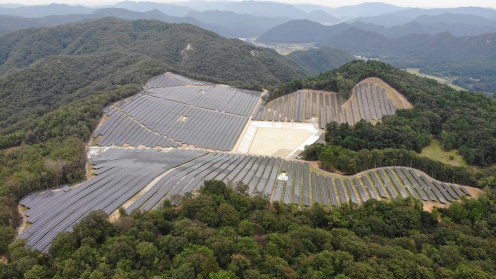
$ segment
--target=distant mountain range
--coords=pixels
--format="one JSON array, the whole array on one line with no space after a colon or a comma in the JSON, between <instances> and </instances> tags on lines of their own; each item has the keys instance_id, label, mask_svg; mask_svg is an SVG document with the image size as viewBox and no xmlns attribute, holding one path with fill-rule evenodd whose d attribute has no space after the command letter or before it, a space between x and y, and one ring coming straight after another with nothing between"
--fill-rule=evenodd
<instances>
[{"instance_id":1,"label":"distant mountain range","mask_svg":"<svg viewBox=\"0 0 496 279\"><path fill-rule=\"evenodd\" d=\"M172 3L163 3L124 1L113 5L97 7L88 7L57 4L32 6L12 5L0 5L0 35L22 29L37 27L46 27L94 20L106 17L113 17L129 20L152 19L170 23L188 23L219 34L228 38L257 38L257 42L272 43L315 43L333 48L339 48L351 53L379 58L400 67L421 67L423 71L459 76L460 84L475 90L488 91L496 91L496 72L489 63L496 63L492 34L496 33L496 9L472 7L433 9L408 8L382 3L366 3L336 8L332 8L310 4L291 5L283 3L262 1L192 1ZM329 50L321 50L298 55L300 63L310 60L313 68L319 69L315 57L322 57ZM329 66L327 58L322 60L323 67Z\"/></svg>"},{"instance_id":2,"label":"distant mountain range","mask_svg":"<svg viewBox=\"0 0 496 279\"><path fill-rule=\"evenodd\" d=\"M456 83L472 89L487 92L496 92L496 36L495 22L476 16L460 16L460 22L453 21L457 18L449 13L437 16L424 16L402 26L385 29L379 26L358 21L350 24L344 23L332 26L326 26L306 20L294 20L275 27L259 37L257 41L269 43L316 43L321 46L327 46L386 61L399 68L420 68L425 72L457 77ZM438 23L437 18L451 19L451 23ZM485 25L471 25L463 23L471 20ZM470 36L460 36L475 30L477 35ZM444 28L452 28L454 32L446 32ZM426 24L418 22L422 18L426 19ZM481 30L491 31L494 33L486 33ZM459 36L452 35L456 32Z\"/></svg>"},{"instance_id":3,"label":"distant mountain range","mask_svg":"<svg viewBox=\"0 0 496 279\"><path fill-rule=\"evenodd\" d=\"M388 38L412 34L436 34L444 32L449 32L456 36L472 36L496 31L496 10L484 8L469 7L465 8L433 9L405 8L383 3L365 3L356 5L333 8L309 4L292 5L278 2L252 1L240 1L236 2L224 1L195 1L179 2L174 4L164 3L124 1L112 5L100 7L88 7L57 4L28 6L16 5L0 5L0 35L17 30L34 27L49 27L61 24L72 23L96 19L108 16L131 20L140 19L155 19L170 23L190 23L230 38L251 37L256 37L268 31L274 27L292 20L300 20L305 19L327 25L334 25L345 22L363 30L376 32Z\"/></svg>"}]
</instances>

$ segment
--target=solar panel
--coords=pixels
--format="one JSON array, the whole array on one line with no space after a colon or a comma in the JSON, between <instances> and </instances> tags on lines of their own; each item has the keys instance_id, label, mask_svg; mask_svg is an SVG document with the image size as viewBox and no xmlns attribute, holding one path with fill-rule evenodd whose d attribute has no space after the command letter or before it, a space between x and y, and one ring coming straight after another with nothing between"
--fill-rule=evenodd
<instances>
[{"instance_id":1,"label":"solar panel","mask_svg":"<svg viewBox=\"0 0 496 279\"><path fill-rule=\"evenodd\" d=\"M319 179L320 191L322 196L322 202L324 205L328 205L330 204L329 200L329 196L327 191L327 187L324 176L319 174Z\"/></svg>"},{"instance_id":2,"label":"solar panel","mask_svg":"<svg viewBox=\"0 0 496 279\"><path fill-rule=\"evenodd\" d=\"M385 169L388 174L388 176L391 180L398 191L403 198L407 198L408 196L403 188L399 183L395 177L390 169L387 168ZM380 168L378 171L382 179L385 181L388 179L386 177Z\"/></svg>"},{"instance_id":3,"label":"solar panel","mask_svg":"<svg viewBox=\"0 0 496 279\"><path fill-rule=\"evenodd\" d=\"M352 105L355 122L356 122L360 121L358 120L365 117L364 105L362 101L362 95L364 94L361 89L361 86L356 86L355 88L356 98L358 106L358 111L360 116L359 117L356 110L356 106L354 104L354 99L352 99Z\"/></svg>"},{"instance_id":4,"label":"solar panel","mask_svg":"<svg viewBox=\"0 0 496 279\"><path fill-rule=\"evenodd\" d=\"M359 122L361 119L365 119L365 115L367 114L361 115L358 114L357 106L354 99L353 99L351 103L352 107L354 122L355 123Z\"/></svg>"},{"instance_id":5,"label":"solar panel","mask_svg":"<svg viewBox=\"0 0 496 279\"><path fill-rule=\"evenodd\" d=\"M287 121L290 122L294 119L295 107L295 93L291 93L293 94L288 95L289 99L289 107L288 112Z\"/></svg>"},{"instance_id":6,"label":"solar panel","mask_svg":"<svg viewBox=\"0 0 496 279\"><path fill-rule=\"evenodd\" d=\"M428 201L428 199L424 192L422 191L418 185L418 181L416 181L413 179L410 180L405 177L403 168L399 168L395 167L394 170L396 173L400 178L400 179L405 185L408 190L413 197L419 199L419 197L417 193L419 194L421 199L425 201ZM417 191L418 192L413 191L412 185Z\"/></svg>"},{"instance_id":7,"label":"solar panel","mask_svg":"<svg viewBox=\"0 0 496 279\"><path fill-rule=\"evenodd\" d=\"M317 94L316 92L312 92L312 115L315 116L317 115Z\"/></svg>"},{"instance_id":8,"label":"solar panel","mask_svg":"<svg viewBox=\"0 0 496 279\"><path fill-rule=\"evenodd\" d=\"M350 195L351 201L356 204L359 204L358 199L354 190L351 184L350 180L346 179L345 178L345 183L347 187L348 191Z\"/></svg>"},{"instance_id":9,"label":"solar panel","mask_svg":"<svg viewBox=\"0 0 496 279\"><path fill-rule=\"evenodd\" d=\"M289 96L280 97L282 98L282 106L283 104L282 110L282 114L280 118L280 121L283 122L287 121L287 114L288 100Z\"/></svg>"},{"instance_id":10,"label":"solar panel","mask_svg":"<svg viewBox=\"0 0 496 279\"><path fill-rule=\"evenodd\" d=\"M452 198L444 188L439 185L439 186L430 182L426 177L422 176L420 177L426 187L432 188L436 188L444 197L447 201L452 202L453 200Z\"/></svg>"},{"instance_id":11,"label":"solar panel","mask_svg":"<svg viewBox=\"0 0 496 279\"><path fill-rule=\"evenodd\" d=\"M300 204L301 194L302 174L303 164L299 162L297 163L296 164L296 179L294 185L294 192L293 203L298 204Z\"/></svg>"},{"instance_id":12,"label":"solar panel","mask_svg":"<svg viewBox=\"0 0 496 279\"><path fill-rule=\"evenodd\" d=\"M355 177L354 176L353 180L357 188L360 195L362 201L365 202L369 199L364 190L361 184L357 178Z\"/></svg>"},{"instance_id":13,"label":"solar panel","mask_svg":"<svg viewBox=\"0 0 496 279\"><path fill-rule=\"evenodd\" d=\"M314 203L322 203L321 197L319 191L318 178L316 173L314 172L312 172L312 187L313 199ZM305 204L306 206L310 206L310 204Z\"/></svg>"},{"instance_id":14,"label":"solar panel","mask_svg":"<svg viewBox=\"0 0 496 279\"><path fill-rule=\"evenodd\" d=\"M303 103L302 100L302 92L298 90L296 100L296 104L294 120L296 122L301 122L302 120Z\"/></svg>"},{"instance_id":15,"label":"solar panel","mask_svg":"<svg viewBox=\"0 0 496 279\"><path fill-rule=\"evenodd\" d=\"M427 200L427 197L423 193L422 188L427 194L431 200L435 201L439 200L431 193L431 188L424 184L422 180L415 174L417 173L410 173L407 169L403 168L400 168L403 172L408 178L413 183L411 184L416 185L416 188L419 193L421 193L421 196L423 200ZM419 185L420 185L422 189L420 189Z\"/></svg>"},{"instance_id":16,"label":"solar panel","mask_svg":"<svg viewBox=\"0 0 496 279\"><path fill-rule=\"evenodd\" d=\"M272 195L274 186L277 180L277 176L278 176L281 163L282 159L281 158L277 158L272 170L267 180L267 185L264 190L264 194L268 195Z\"/></svg>"},{"instance_id":17,"label":"solar panel","mask_svg":"<svg viewBox=\"0 0 496 279\"><path fill-rule=\"evenodd\" d=\"M295 170L296 166L295 167L295 162L290 162L289 165L288 178L284 194L284 203L287 204L291 203L292 199L291 199L293 192L294 178L295 174Z\"/></svg>"},{"instance_id":18,"label":"solar panel","mask_svg":"<svg viewBox=\"0 0 496 279\"><path fill-rule=\"evenodd\" d=\"M258 193L263 194L268 178L269 177L273 167L276 159L273 157L265 157L265 158L256 174L255 175L254 179L256 184L252 193L250 194L256 194Z\"/></svg>"},{"instance_id":19,"label":"solar panel","mask_svg":"<svg viewBox=\"0 0 496 279\"><path fill-rule=\"evenodd\" d=\"M335 94L332 94L331 97L332 116L333 121L340 123L340 121L337 116L337 111L338 111L335 100Z\"/></svg>"},{"instance_id":20,"label":"solar panel","mask_svg":"<svg viewBox=\"0 0 496 279\"><path fill-rule=\"evenodd\" d=\"M463 186L459 186L459 188L464 194L468 196L472 196L470 192L464 187Z\"/></svg>"},{"instance_id":21,"label":"solar panel","mask_svg":"<svg viewBox=\"0 0 496 279\"><path fill-rule=\"evenodd\" d=\"M270 157L263 157L263 159L258 168L257 172L254 174L252 182L250 182L249 195L253 195L257 188L259 183L262 181L263 175L265 173L270 171L270 169L268 170L270 159ZM265 186L265 183L262 185ZM262 191L257 191L260 192Z\"/></svg>"},{"instance_id":22,"label":"solar panel","mask_svg":"<svg viewBox=\"0 0 496 279\"><path fill-rule=\"evenodd\" d=\"M340 180L336 178L335 180L338 190L340 198L342 203L344 203L348 202L346 198L345 190L344 189L341 180Z\"/></svg>"},{"instance_id":23,"label":"solar panel","mask_svg":"<svg viewBox=\"0 0 496 279\"><path fill-rule=\"evenodd\" d=\"M367 189L370 195L373 199L379 200L379 199L375 193L371 184L366 176L362 176L362 180L364 181L366 189ZM383 191L382 186L380 191L384 192ZM385 192L384 195L385 197Z\"/></svg>"},{"instance_id":24,"label":"solar panel","mask_svg":"<svg viewBox=\"0 0 496 279\"><path fill-rule=\"evenodd\" d=\"M338 206L339 203L338 202L336 193L333 182L331 177L327 177L327 184L330 194L331 204L334 206Z\"/></svg>"},{"instance_id":25,"label":"solar panel","mask_svg":"<svg viewBox=\"0 0 496 279\"><path fill-rule=\"evenodd\" d=\"M305 92L306 96L305 111L305 119L310 119L311 117L310 113L311 107L311 96L310 92L306 91Z\"/></svg>"},{"instance_id":26,"label":"solar panel","mask_svg":"<svg viewBox=\"0 0 496 279\"><path fill-rule=\"evenodd\" d=\"M329 95L327 93L325 96L325 107L326 115L326 119L325 123L330 123L332 121L331 118L331 111L329 99Z\"/></svg>"},{"instance_id":27,"label":"solar panel","mask_svg":"<svg viewBox=\"0 0 496 279\"><path fill-rule=\"evenodd\" d=\"M444 184L442 185L438 183L438 182L434 180L434 181L431 182L436 185L439 188L444 188L449 194L452 198L452 199L456 199L460 196L456 195L456 193L451 189L452 188L447 186L449 185Z\"/></svg>"},{"instance_id":28,"label":"solar panel","mask_svg":"<svg viewBox=\"0 0 496 279\"><path fill-rule=\"evenodd\" d=\"M309 165L306 161L303 166L303 185L304 183L303 192L303 201L305 205L310 203L310 178Z\"/></svg>"},{"instance_id":29,"label":"solar panel","mask_svg":"<svg viewBox=\"0 0 496 279\"><path fill-rule=\"evenodd\" d=\"M285 184L283 180L279 180L277 186L277 187L274 194L273 200L276 201L280 201L282 197L283 187L284 189L284 184Z\"/></svg>"},{"instance_id":30,"label":"solar panel","mask_svg":"<svg viewBox=\"0 0 496 279\"><path fill-rule=\"evenodd\" d=\"M249 185L249 193L252 193L256 185L255 183L251 183L252 179L257 171L258 171L262 162L265 158L266 157L261 156L259 158L258 156L256 160L253 164L250 169L247 173L245 177L241 180L244 184Z\"/></svg>"}]
</instances>

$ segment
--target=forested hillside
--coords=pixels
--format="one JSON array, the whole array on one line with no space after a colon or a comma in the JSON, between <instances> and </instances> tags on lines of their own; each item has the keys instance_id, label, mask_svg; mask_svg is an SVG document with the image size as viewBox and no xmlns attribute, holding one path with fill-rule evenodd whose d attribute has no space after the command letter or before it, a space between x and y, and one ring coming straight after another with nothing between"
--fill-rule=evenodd
<instances>
[{"instance_id":1,"label":"forested hillside","mask_svg":"<svg viewBox=\"0 0 496 279\"><path fill-rule=\"evenodd\" d=\"M431 213L424 211L420 202L409 199L383 203L372 199L361 206L345 204L338 208L326 208L316 205L310 208L299 208L277 202L272 204L261 196L247 197L245 185L239 184L232 188L219 181L207 181L197 196L186 197L181 208L174 208L169 202L165 202L163 208L149 213L134 213L130 216L122 216L116 223L110 223L105 212L96 211L84 218L72 231L59 234L50 248L50 256L26 249L22 240L9 244L10 264L0 264L0 278L240 278L423 278L485 279L496 277L494 238L496 234L494 190L487 190L485 195L476 200L465 200L453 203L450 209L435 210Z\"/></svg>"},{"instance_id":2,"label":"forested hillside","mask_svg":"<svg viewBox=\"0 0 496 279\"><path fill-rule=\"evenodd\" d=\"M307 50L309 51L299 51L291 52L287 57L294 60L302 66L308 69L312 74L318 74L327 71L331 69L337 68L353 60L354 56L347 52L339 49L335 49L327 47L320 47L322 48Z\"/></svg>"}]
</instances>

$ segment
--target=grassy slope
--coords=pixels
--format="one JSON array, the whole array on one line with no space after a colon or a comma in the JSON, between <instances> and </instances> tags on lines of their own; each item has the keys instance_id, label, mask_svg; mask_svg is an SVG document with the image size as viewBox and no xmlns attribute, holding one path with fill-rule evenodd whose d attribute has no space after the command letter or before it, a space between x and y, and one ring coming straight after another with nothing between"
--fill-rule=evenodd
<instances>
[{"instance_id":1,"label":"grassy slope","mask_svg":"<svg viewBox=\"0 0 496 279\"><path fill-rule=\"evenodd\" d=\"M463 157L459 155L457 150L445 151L442 149L441 144L439 140L433 139L430 145L424 148L423 149L421 155L429 158L435 160L439 161L445 164L449 164L455 166L467 166L467 164ZM449 159L451 155L454 159Z\"/></svg>"}]
</instances>

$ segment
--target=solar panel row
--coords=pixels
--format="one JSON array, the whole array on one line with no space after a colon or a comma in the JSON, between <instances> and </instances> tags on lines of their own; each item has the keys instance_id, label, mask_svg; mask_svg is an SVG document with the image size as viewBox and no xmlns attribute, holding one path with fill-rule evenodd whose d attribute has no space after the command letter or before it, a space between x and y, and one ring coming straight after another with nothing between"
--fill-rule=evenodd
<instances>
[{"instance_id":1,"label":"solar panel row","mask_svg":"<svg viewBox=\"0 0 496 279\"><path fill-rule=\"evenodd\" d=\"M294 122L308 122L311 118L315 117L319 118L319 124L323 129L328 122L335 121L339 123L344 122L338 116L341 109L338 105L339 96L337 93L329 92L320 92L305 90L302 90L283 96L274 100L263 106L259 106L254 112L252 116L252 120L263 121ZM271 113L263 113L264 110Z\"/></svg>"},{"instance_id":2,"label":"solar panel row","mask_svg":"<svg viewBox=\"0 0 496 279\"><path fill-rule=\"evenodd\" d=\"M373 83L361 83L356 85L353 91L355 96L350 99L351 105L357 107L354 109L352 108L354 116L360 117L354 119L355 123L360 119L364 119L369 122L373 120L382 120L383 115L393 115L398 108L394 104L392 100L388 98L386 89ZM354 100L356 100L356 105L354 105Z\"/></svg>"},{"instance_id":3,"label":"solar panel row","mask_svg":"<svg viewBox=\"0 0 496 279\"><path fill-rule=\"evenodd\" d=\"M222 85L203 85L201 86L172 87L147 89L144 93L150 95L160 98L185 104L192 105L202 108L212 109L212 110L246 116L250 116L255 106L258 102L262 92L244 90Z\"/></svg>"},{"instance_id":4,"label":"solar panel row","mask_svg":"<svg viewBox=\"0 0 496 279\"><path fill-rule=\"evenodd\" d=\"M101 136L96 143L102 146L121 145L129 144L136 147L142 145L152 147L158 146L167 147L176 147L181 145L141 125L137 122L128 117L124 113L117 111L110 116L110 118L101 127L94 132L93 137Z\"/></svg>"},{"instance_id":5,"label":"solar panel row","mask_svg":"<svg viewBox=\"0 0 496 279\"><path fill-rule=\"evenodd\" d=\"M186 77L168 72L164 74L156 76L152 78L146 83L146 87L150 88L167 87L179 86L192 85L197 85L208 84L210 83L206 82L190 79Z\"/></svg>"},{"instance_id":6,"label":"solar panel row","mask_svg":"<svg viewBox=\"0 0 496 279\"><path fill-rule=\"evenodd\" d=\"M239 137L248 119L247 117L240 116L203 109L179 103L141 94L133 101L125 104L120 108L128 117L132 117L136 122L150 130L185 144L190 144L199 147L223 150L231 150ZM110 128L111 133L117 136L122 134L125 131Z\"/></svg>"}]
</instances>

